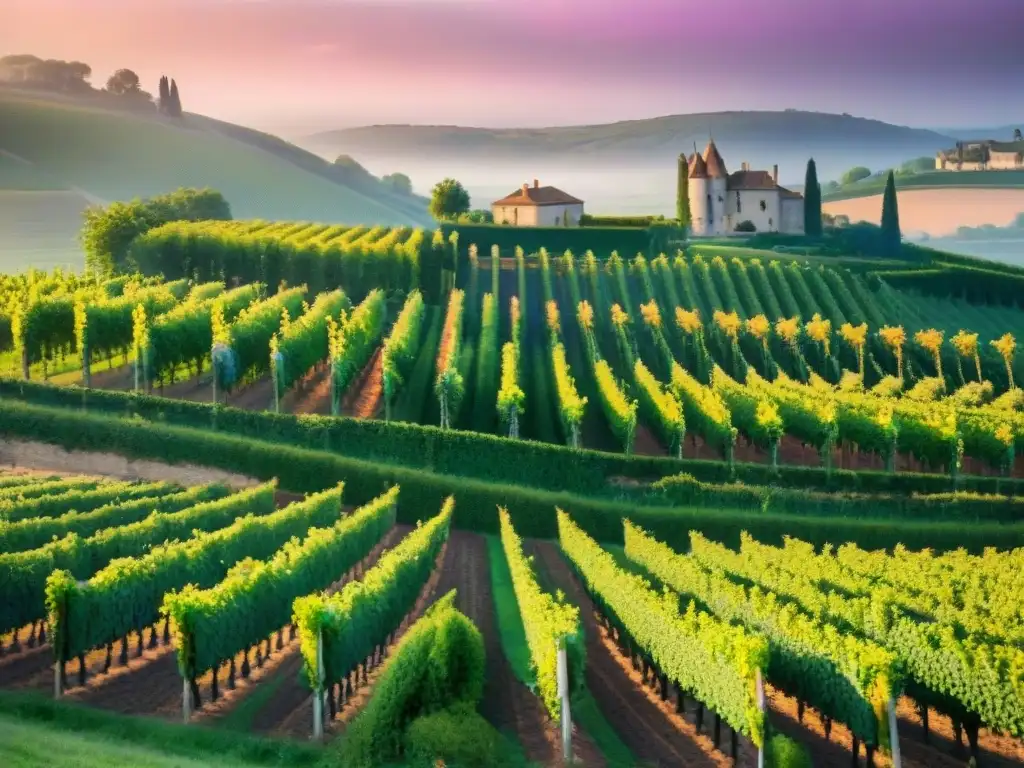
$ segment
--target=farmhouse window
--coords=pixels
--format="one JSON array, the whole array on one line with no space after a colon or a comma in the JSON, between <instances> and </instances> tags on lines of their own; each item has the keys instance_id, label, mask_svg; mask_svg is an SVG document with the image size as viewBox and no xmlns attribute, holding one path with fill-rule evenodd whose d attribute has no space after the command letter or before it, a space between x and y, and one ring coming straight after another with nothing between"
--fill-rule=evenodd
<instances>
[{"instance_id":1,"label":"farmhouse window","mask_svg":"<svg viewBox=\"0 0 1024 768\"><path fill-rule=\"evenodd\" d=\"M736 199L737 213L742 213L741 198L740 191L736 191Z\"/></svg>"},{"instance_id":2,"label":"farmhouse window","mask_svg":"<svg viewBox=\"0 0 1024 768\"><path fill-rule=\"evenodd\" d=\"M760 209L762 212L766 211L766 201L762 199L760 202Z\"/></svg>"}]
</instances>

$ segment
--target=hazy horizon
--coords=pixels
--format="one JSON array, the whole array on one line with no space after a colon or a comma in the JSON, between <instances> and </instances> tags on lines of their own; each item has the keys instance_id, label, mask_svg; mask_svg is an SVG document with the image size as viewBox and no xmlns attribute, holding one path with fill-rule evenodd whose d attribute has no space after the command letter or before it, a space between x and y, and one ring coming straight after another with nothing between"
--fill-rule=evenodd
<instances>
[{"instance_id":1,"label":"hazy horizon","mask_svg":"<svg viewBox=\"0 0 1024 768\"><path fill-rule=\"evenodd\" d=\"M549 0L542 4L508 4L490 0L149 0L144 9L129 0L6 0L0 8L1 54L21 53L90 63L98 87L118 67L134 69L151 92L165 73L179 81L184 109L294 137L325 130L386 123L511 127L580 125L703 112L795 109L850 114L913 127L1007 125L1021 118L1021 106L1004 95L1016 92L1024 55L1017 33L1024 23L1024 4L1016 0L978 0L967 14L955 0L869 0L840 4L798 0L720 0L713 6L694 0Z\"/></svg>"}]
</instances>

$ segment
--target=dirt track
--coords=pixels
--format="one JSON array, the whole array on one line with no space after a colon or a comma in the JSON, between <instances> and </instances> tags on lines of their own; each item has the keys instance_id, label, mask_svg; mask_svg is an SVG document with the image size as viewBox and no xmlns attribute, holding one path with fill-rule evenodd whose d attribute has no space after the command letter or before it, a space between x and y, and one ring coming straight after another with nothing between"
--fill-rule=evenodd
<instances>
[{"instance_id":1,"label":"dirt track","mask_svg":"<svg viewBox=\"0 0 1024 768\"><path fill-rule=\"evenodd\" d=\"M352 384L347 392L342 408L343 414L361 419L376 418L383 404L382 355L382 348L378 347L358 378Z\"/></svg>"}]
</instances>

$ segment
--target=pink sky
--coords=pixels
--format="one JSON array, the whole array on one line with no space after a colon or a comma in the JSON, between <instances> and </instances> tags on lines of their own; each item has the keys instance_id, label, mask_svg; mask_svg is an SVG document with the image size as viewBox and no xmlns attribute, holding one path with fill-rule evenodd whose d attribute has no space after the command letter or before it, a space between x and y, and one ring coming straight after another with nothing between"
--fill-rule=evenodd
<instances>
[{"instance_id":1,"label":"pink sky","mask_svg":"<svg viewBox=\"0 0 1024 768\"><path fill-rule=\"evenodd\" d=\"M23 53L88 62L100 84L116 68L126 66L137 71L150 91L162 73L178 79L186 109L291 133L369 123L398 122L528 126L601 122L686 112L794 107L855 114L917 125L986 125L1019 121L1024 107L1004 97L1024 69L1024 48L1015 37L1024 26L1024 3L1019 0L975 0L969 13L960 0L635 0L323 0L0 0L0 54Z\"/></svg>"}]
</instances>

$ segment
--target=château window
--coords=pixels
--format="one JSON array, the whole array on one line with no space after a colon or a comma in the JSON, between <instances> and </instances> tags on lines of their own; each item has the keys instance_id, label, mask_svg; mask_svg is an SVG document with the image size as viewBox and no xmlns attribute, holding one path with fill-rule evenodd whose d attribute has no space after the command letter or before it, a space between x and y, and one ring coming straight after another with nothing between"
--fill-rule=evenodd
<instances>
[{"instance_id":1,"label":"ch\u00e2teau window","mask_svg":"<svg viewBox=\"0 0 1024 768\"><path fill-rule=\"evenodd\" d=\"M718 196L718 202L720 203L724 202L724 198L722 196Z\"/></svg>"},{"instance_id":2,"label":"ch\u00e2teau window","mask_svg":"<svg viewBox=\"0 0 1024 768\"><path fill-rule=\"evenodd\" d=\"M741 200L741 196L739 190L736 193L736 199L737 213L742 213Z\"/></svg>"},{"instance_id":3,"label":"ch\u00e2teau window","mask_svg":"<svg viewBox=\"0 0 1024 768\"><path fill-rule=\"evenodd\" d=\"M760 202L760 209L762 212L766 211L766 201L762 199Z\"/></svg>"}]
</instances>

